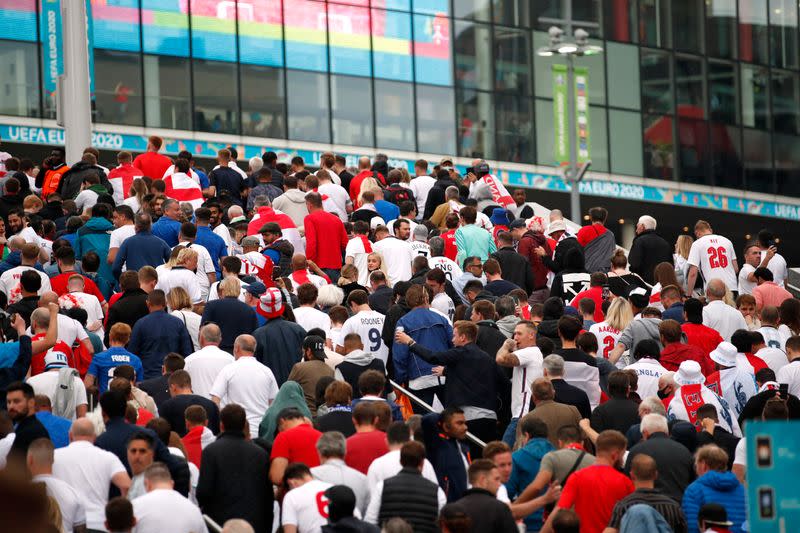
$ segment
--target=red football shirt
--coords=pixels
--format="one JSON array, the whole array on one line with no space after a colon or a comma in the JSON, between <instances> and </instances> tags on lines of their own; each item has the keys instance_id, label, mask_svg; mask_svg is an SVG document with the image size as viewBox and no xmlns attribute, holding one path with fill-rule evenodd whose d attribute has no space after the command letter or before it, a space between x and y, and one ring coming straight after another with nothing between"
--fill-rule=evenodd
<instances>
[{"instance_id":1,"label":"red football shirt","mask_svg":"<svg viewBox=\"0 0 800 533\"><path fill-rule=\"evenodd\" d=\"M592 287L577 294L570 304L570 306L576 309L580 309L579 304L582 299L587 298L593 300L595 303L595 309L593 319L596 322L602 322L604 319L604 315L602 309L603 297L602 299L603 288L599 286L597 287Z\"/></svg>"},{"instance_id":2,"label":"red football shirt","mask_svg":"<svg viewBox=\"0 0 800 533\"><path fill-rule=\"evenodd\" d=\"M71 347L62 341L57 341L54 347L47 351L33 354L31 361L30 370L31 377L45 372L45 367L44 358L50 350L64 353L67 357L69 367L78 369ZM46 336L43 332L35 335L31 339L34 341L42 339Z\"/></svg>"},{"instance_id":3,"label":"red football shirt","mask_svg":"<svg viewBox=\"0 0 800 533\"><path fill-rule=\"evenodd\" d=\"M634 491L633 482L626 476L610 466L596 464L574 472L569 478L558 503L558 507L566 509L573 508L580 517L581 525L581 533L601 533L607 526L610 520L614 506L620 500Z\"/></svg>"},{"instance_id":4,"label":"red football shirt","mask_svg":"<svg viewBox=\"0 0 800 533\"><path fill-rule=\"evenodd\" d=\"M454 261L456 260L457 253L457 249L455 241L455 229L451 229L441 234L440 237L445 241L444 256ZM459 265L460 268L463 265Z\"/></svg>"},{"instance_id":5,"label":"red football shirt","mask_svg":"<svg viewBox=\"0 0 800 533\"><path fill-rule=\"evenodd\" d=\"M705 355L709 355L723 340L717 331L702 324L694 324L686 322L681 327L682 331L687 335L687 344L696 346L702 349Z\"/></svg>"},{"instance_id":6,"label":"red football shirt","mask_svg":"<svg viewBox=\"0 0 800 533\"><path fill-rule=\"evenodd\" d=\"M166 171L172 164L172 160L167 156L154 152L147 152L137 156L133 162L133 166L140 170L144 176L154 179L162 179Z\"/></svg>"},{"instance_id":7,"label":"red football shirt","mask_svg":"<svg viewBox=\"0 0 800 533\"><path fill-rule=\"evenodd\" d=\"M68 293L67 285L70 277L76 274L76 272L65 272L50 279L52 290L60 296ZM84 275L83 277L85 284L84 292L96 296L101 304L105 301L105 298L96 285L94 281Z\"/></svg>"},{"instance_id":8,"label":"red football shirt","mask_svg":"<svg viewBox=\"0 0 800 533\"><path fill-rule=\"evenodd\" d=\"M385 433L376 429L374 431L357 433L347 438L345 462L350 467L360 471L366 475L370 465L375 459L389 452Z\"/></svg>"},{"instance_id":9,"label":"red football shirt","mask_svg":"<svg viewBox=\"0 0 800 533\"><path fill-rule=\"evenodd\" d=\"M301 462L305 464L310 468L320 465L319 457L316 448L316 443L322 433L315 429L310 425L305 423L281 432L276 437L271 452L271 460L279 457L286 458L290 463L297 462Z\"/></svg>"}]
</instances>

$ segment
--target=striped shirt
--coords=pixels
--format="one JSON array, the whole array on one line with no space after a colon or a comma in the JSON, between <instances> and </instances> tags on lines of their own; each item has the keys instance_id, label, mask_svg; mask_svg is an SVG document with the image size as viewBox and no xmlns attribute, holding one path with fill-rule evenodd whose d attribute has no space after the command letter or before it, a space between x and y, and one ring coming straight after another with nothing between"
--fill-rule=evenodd
<instances>
[{"instance_id":1,"label":"striped shirt","mask_svg":"<svg viewBox=\"0 0 800 533\"><path fill-rule=\"evenodd\" d=\"M621 526L621 522L624 515L631 506L638 504L644 504L652 507L663 516L675 533L685 533L687 530L687 524L686 519L680 504L670 497L655 489L640 488L635 491L618 502L614 507L608 527L619 530Z\"/></svg>"}]
</instances>

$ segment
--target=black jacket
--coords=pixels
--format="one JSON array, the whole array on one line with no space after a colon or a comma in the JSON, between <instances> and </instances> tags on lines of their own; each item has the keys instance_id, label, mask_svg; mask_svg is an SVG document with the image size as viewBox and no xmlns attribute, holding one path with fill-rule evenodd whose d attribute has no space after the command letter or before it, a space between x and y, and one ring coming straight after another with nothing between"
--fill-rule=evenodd
<instances>
[{"instance_id":1,"label":"black jacket","mask_svg":"<svg viewBox=\"0 0 800 533\"><path fill-rule=\"evenodd\" d=\"M506 246L489 255L500 263L502 278L524 289L527 294L530 294L535 288L534 278L531 266L527 259L512 248L514 247Z\"/></svg>"},{"instance_id":2,"label":"black jacket","mask_svg":"<svg viewBox=\"0 0 800 533\"><path fill-rule=\"evenodd\" d=\"M579 388L569 384L563 379L552 379L551 382L555 391L555 396L554 400L559 403L575 406L580 413L582 418L591 418L591 406L586 392Z\"/></svg>"},{"instance_id":3,"label":"black jacket","mask_svg":"<svg viewBox=\"0 0 800 533\"><path fill-rule=\"evenodd\" d=\"M171 399L171 396L169 392L168 375L162 375L149 379L145 380L137 384L137 387L145 392L152 397L157 407L160 408L162 404Z\"/></svg>"},{"instance_id":4,"label":"black jacket","mask_svg":"<svg viewBox=\"0 0 800 533\"><path fill-rule=\"evenodd\" d=\"M637 455L641 453L651 456L656 462L658 473L655 483L655 488L679 502L682 501L684 490L695 479L694 461L693 456L685 446L674 440L664 433L654 433L646 440L639 443L630 450L625 466L625 472L629 473L632 460Z\"/></svg>"},{"instance_id":5,"label":"black jacket","mask_svg":"<svg viewBox=\"0 0 800 533\"><path fill-rule=\"evenodd\" d=\"M432 482L424 478L419 470L411 468L402 468L398 474L384 480L378 522L382 524L395 517L399 517L409 522L414 531L429 532L439 532L437 523L438 511L438 487Z\"/></svg>"},{"instance_id":6,"label":"black jacket","mask_svg":"<svg viewBox=\"0 0 800 533\"><path fill-rule=\"evenodd\" d=\"M331 411L324 415L317 417L314 422L314 427L319 431L323 433L330 431L340 431L346 438L355 434L355 428L352 419L352 411Z\"/></svg>"},{"instance_id":7,"label":"black jacket","mask_svg":"<svg viewBox=\"0 0 800 533\"><path fill-rule=\"evenodd\" d=\"M48 201L44 206L39 212L38 215L45 219L50 220L54 222L64 216L63 205L61 201Z\"/></svg>"},{"instance_id":8,"label":"black jacket","mask_svg":"<svg viewBox=\"0 0 800 533\"><path fill-rule=\"evenodd\" d=\"M351 516L341 519L334 523L330 523L321 527L322 533L380 533L381 530L377 526Z\"/></svg>"},{"instance_id":9,"label":"black jacket","mask_svg":"<svg viewBox=\"0 0 800 533\"><path fill-rule=\"evenodd\" d=\"M662 237L653 230L646 230L635 237L631 246L628 257L631 271L640 275L647 283L654 284L654 270L655 266L662 262L673 263L673 247Z\"/></svg>"},{"instance_id":10,"label":"black jacket","mask_svg":"<svg viewBox=\"0 0 800 533\"><path fill-rule=\"evenodd\" d=\"M139 288L128 291L125 291L122 295L111 307L108 312L107 323L105 327L105 345L109 344L108 336L111 329L114 324L122 322L128 325L132 328L139 319L149 314L149 311L146 303L147 297L147 293Z\"/></svg>"},{"instance_id":11,"label":"black jacket","mask_svg":"<svg viewBox=\"0 0 800 533\"><path fill-rule=\"evenodd\" d=\"M438 179L429 192L426 201L423 217L424 220L430 219L437 207L445 202L445 192L448 186L458 186L458 184L449 177Z\"/></svg>"},{"instance_id":12,"label":"black jacket","mask_svg":"<svg viewBox=\"0 0 800 533\"><path fill-rule=\"evenodd\" d=\"M573 249L579 251L582 259L583 257L583 248L575 237L569 237L560 241L555 248L553 259L552 259L546 255L541 258L543 262L552 272L557 273L564 269L566 265L566 257L568 252Z\"/></svg>"},{"instance_id":13,"label":"black jacket","mask_svg":"<svg viewBox=\"0 0 800 533\"><path fill-rule=\"evenodd\" d=\"M100 167L80 161L74 165L64 174L59 182L56 192L60 194L63 199L75 199L80 192L84 180L88 175L93 174L97 175L100 180L100 184L106 188L109 194L113 194L113 187L110 183L105 173Z\"/></svg>"},{"instance_id":14,"label":"black jacket","mask_svg":"<svg viewBox=\"0 0 800 533\"><path fill-rule=\"evenodd\" d=\"M453 407L472 406L492 410L496 410L496 380L487 378L487 376L495 376L496 372L495 360L473 343L436 353L415 342L410 348L412 352L431 364L446 366L445 407Z\"/></svg>"},{"instance_id":15,"label":"black jacket","mask_svg":"<svg viewBox=\"0 0 800 533\"><path fill-rule=\"evenodd\" d=\"M513 533L517 531L517 527L515 521L508 505L500 501L487 490L479 488L471 488L466 491L463 497L454 504L472 520L470 531L477 533L489 532L498 533Z\"/></svg>"},{"instance_id":16,"label":"black jacket","mask_svg":"<svg viewBox=\"0 0 800 533\"><path fill-rule=\"evenodd\" d=\"M410 309L402 296L397 302L389 308L384 320L384 324L381 336L384 343L389 348L389 355L386 366L389 377L393 378L394 374L394 370L392 362L392 352L394 341L395 329L400 318L410 311Z\"/></svg>"},{"instance_id":17,"label":"black jacket","mask_svg":"<svg viewBox=\"0 0 800 533\"><path fill-rule=\"evenodd\" d=\"M763 410L768 400L780 392L777 390L766 390L751 397L747 402L741 412L738 420L740 427L744 426L745 421L750 420L761 420ZM800 418L800 400L797 396L789 394L787 401L788 413L790 419L796 419Z\"/></svg>"},{"instance_id":18,"label":"black jacket","mask_svg":"<svg viewBox=\"0 0 800 533\"><path fill-rule=\"evenodd\" d=\"M463 462L470 462L469 447L466 442L456 440L447 436L442 430L440 423L440 413L431 413L422 417L422 426L426 456L434 468L439 485L445 493L448 502L453 502L459 499L467 489L467 473Z\"/></svg>"},{"instance_id":19,"label":"black jacket","mask_svg":"<svg viewBox=\"0 0 800 533\"><path fill-rule=\"evenodd\" d=\"M272 484L268 476L270 460L266 451L253 443L245 440L242 432L225 432L203 450L199 483L195 493L201 509L220 525L233 518L240 518L248 521L257 533L270 532L272 527L274 498Z\"/></svg>"},{"instance_id":20,"label":"black jacket","mask_svg":"<svg viewBox=\"0 0 800 533\"><path fill-rule=\"evenodd\" d=\"M638 405L635 401L625 398L611 397L608 401L596 407L592 413L591 418L591 426L595 431L599 433L605 430L616 430L624 434L632 425L641 420L638 414Z\"/></svg>"},{"instance_id":21,"label":"black jacket","mask_svg":"<svg viewBox=\"0 0 800 533\"><path fill-rule=\"evenodd\" d=\"M266 250L275 250L280 256L279 262L276 266L280 267L280 276L287 276L292 273L291 263L294 252L294 247L290 242L282 238L275 241L263 249Z\"/></svg>"},{"instance_id":22,"label":"black jacket","mask_svg":"<svg viewBox=\"0 0 800 533\"><path fill-rule=\"evenodd\" d=\"M477 322L478 332L475 344L483 351L487 354L494 360L497 353L507 339L504 334L500 331L495 321L491 320L482 320Z\"/></svg>"},{"instance_id":23,"label":"black jacket","mask_svg":"<svg viewBox=\"0 0 800 533\"><path fill-rule=\"evenodd\" d=\"M386 315L392 304L393 294L393 289L387 285L382 285L375 290L369 297L368 300L370 308L384 315Z\"/></svg>"},{"instance_id":24,"label":"black jacket","mask_svg":"<svg viewBox=\"0 0 800 533\"><path fill-rule=\"evenodd\" d=\"M33 412L18 423L15 429L15 438L8 453L8 459L20 465L25 465L28 448L33 441L39 438L49 438L49 434L44 426L35 415Z\"/></svg>"},{"instance_id":25,"label":"black jacket","mask_svg":"<svg viewBox=\"0 0 800 533\"><path fill-rule=\"evenodd\" d=\"M715 426L713 436L706 431L702 431L697 434L697 443L698 447L708 444L714 444L727 452L728 456L728 469L731 469L735 458L735 450L740 439L719 426Z\"/></svg>"},{"instance_id":26,"label":"black jacket","mask_svg":"<svg viewBox=\"0 0 800 533\"><path fill-rule=\"evenodd\" d=\"M8 220L8 213L13 209L22 208L24 199L20 194L14 194L12 195L6 195L0 196L0 217L2 217L7 227L9 227Z\"/></svg>"}]
</instances>

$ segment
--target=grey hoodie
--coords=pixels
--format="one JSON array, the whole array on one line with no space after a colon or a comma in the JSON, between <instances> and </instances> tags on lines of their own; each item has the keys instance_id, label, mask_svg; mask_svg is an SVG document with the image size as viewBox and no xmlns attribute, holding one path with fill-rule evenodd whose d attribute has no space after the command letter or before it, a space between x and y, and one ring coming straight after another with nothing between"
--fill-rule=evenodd
<instances>
[{"instance_id":1,"label":"grey hoodie","mask_svg":"<svg viewBox=\"0 0 800 533\"><path fill-rule=\"evenodd\" d=\"M282 212L290 217L299 229L304 226L304 218L309 214L305 202L305 197L306 193L298 189L289 189L273 201L273 208Z\"/></svg>"},{"instance_id":2,"label":"grey hoodie","mask_svg":"<svg viewBox=\"0 0 800 533\"><path fill-rule=\"evenodd\" d=\"M343 362L348 362L360 366L367 366L374 360L374 356L370 353L360 350L354 350L345 356ZM344 381L344 377L339 369L336 367L334 378L340 381Z\"/></svg>"},{"instance_id":3,"label":"grey hoodie","mask_svg":"<svg viewBox=\"0 0 800 533\"><path fill-rule=\"evenodd\" d=\"M508 338L512 338L515 326L522 320L520 318L513 315L508 315L496 321L496 324L501 332Z\"/></svg>"}]
</instances>

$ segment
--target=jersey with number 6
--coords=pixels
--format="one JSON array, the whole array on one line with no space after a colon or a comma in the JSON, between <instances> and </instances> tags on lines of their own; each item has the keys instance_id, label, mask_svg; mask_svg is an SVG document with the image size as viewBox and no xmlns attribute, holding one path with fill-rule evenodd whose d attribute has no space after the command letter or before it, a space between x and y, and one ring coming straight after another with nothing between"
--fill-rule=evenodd
<instances>
[{"instance_id":1,"label":"jersey with number 6","mask_svg":"<svg viewBox=\"0 0 800 533\"><path fill-rule=\"evenodd\" d=\"M598 343L598 355L601 355L607 359L614 348L621 334L621 332L608 324L607 322L603 321L592 325L589 329L589 332L595 335Z\"/></svg>"},{"instance_id":2,"label":"jersey with number 6","mask_svg":"<svg viewBox=\"0 0 800 533\"><path fill-rule=\"evenodd\" d=\"M738 290L737 276L735 266L736 256L731 240L718 235L710 234L701 237L692 244L688 259L689 264L698 267L702 274L704 281L704 288L710 279L721 279L732 292Z\"/></svg>"},{"instance_id":3,"label":"jersey with number 6","mask_svg":"<svg viewBox=\"0 0 800 533\"><path fill-rule=\"evenodd\" d=\"M341 336L343 340L347 334L354 333L358 334L361 338L364 347L364 351L372 353L375 357L380 358L386 365L388 358L388 347L384 344L381 336L385 319L384 315L376 311L371 310L369 311L361 311L349 319L342 325Z\"/></svg>"}]
</instances>

